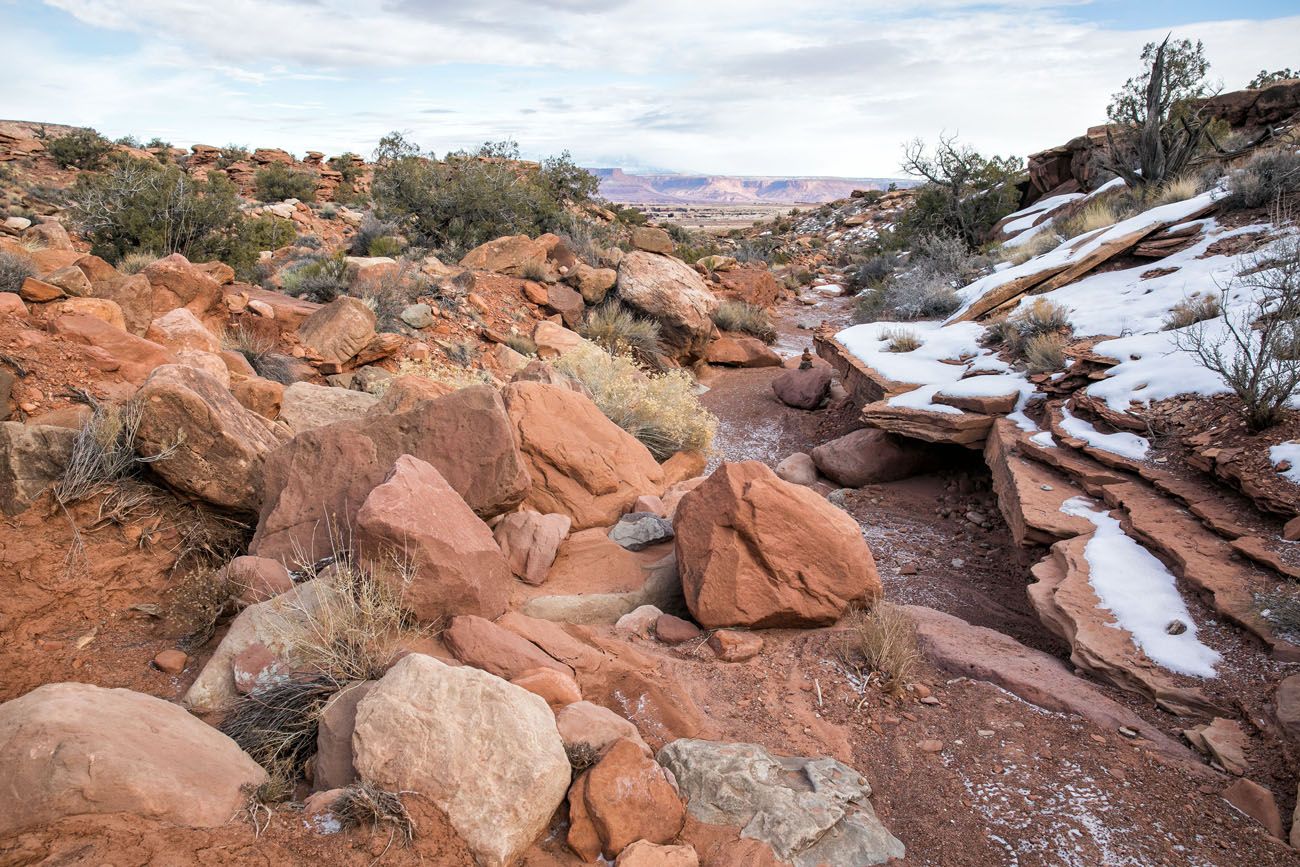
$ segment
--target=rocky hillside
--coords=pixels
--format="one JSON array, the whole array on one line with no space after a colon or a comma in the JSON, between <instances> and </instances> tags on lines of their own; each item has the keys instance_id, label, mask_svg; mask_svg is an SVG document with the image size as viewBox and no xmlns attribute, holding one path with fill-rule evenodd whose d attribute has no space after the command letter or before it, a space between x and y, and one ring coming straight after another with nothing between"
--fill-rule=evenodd
<instances>
[{"instance_id":1,"label":"rocky hillside","mask_svg":"<svg viewBox=\"0 0 1300 867\"><path fill-rule=\"evenodd\" d=\"M983 248L910 230L934 190L868 191L721 237L685 232L580 196L582 179L492 153L433 160L398 142L378 165L314 154L115 144L54 125L0 124L0 585L0 863L646 865L1283 865L1300 863L1296 756L1300 735L1300 476L1300 351L1300 234L1290 216L1300 197L1295 119L1264 116L1259 96L1245 113L1270 132L1155 191L1075 171L1061 152L1037 155ZM503 191L527 200L503 234L470 244L490 221L463 206ZM178 253L175 215L221 217ZM460 194L453 219L417 195L431 186Z\"/></svg>"},{"instance_id":2,"label":"rocky hillside","mask_svg":"<svg viewBox=\"0 0 1300 867\"><path fill-rule=\"evenodd\" d=\"M854 190L884 189L897 180L886 178L747 177L706 175L628 173L621 169L593 169L600 181L600 193L612 201L646 204L747 204L751 203L790 204L816 203L845 198Z\"/></svg>"}]
</instances>

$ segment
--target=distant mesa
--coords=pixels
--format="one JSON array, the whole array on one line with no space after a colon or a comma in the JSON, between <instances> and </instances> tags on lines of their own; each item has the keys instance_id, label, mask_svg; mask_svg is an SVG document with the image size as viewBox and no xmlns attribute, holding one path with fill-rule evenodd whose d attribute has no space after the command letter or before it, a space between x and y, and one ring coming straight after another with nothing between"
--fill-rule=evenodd
<instances>
[{"instance_id":1,"label":"distant mesa","mask_svg":"<svg viewBox=\"0 0 1300 867\"><path fill-rule=\"evenodd\" d=\"M916 181L890 178L788 177L775 177L669 174L633 174L617 168L589 168L600 180L600 195L612 201L649 204L710 205L781 204L821 203L846 198L854 190L885 189L893 182L899 187L914 186Z\"/></svg>"}]
</instances>

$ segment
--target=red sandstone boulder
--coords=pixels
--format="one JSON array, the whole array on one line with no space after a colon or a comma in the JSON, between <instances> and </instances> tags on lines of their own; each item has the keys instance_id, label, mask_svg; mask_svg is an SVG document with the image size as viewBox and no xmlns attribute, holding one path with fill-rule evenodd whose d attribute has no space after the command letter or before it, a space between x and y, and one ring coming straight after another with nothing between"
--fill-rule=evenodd
<instances>
[{"instance_id":1,"label":"red sandstone boulder","mask_svg":"<svg viewBox=\"0 0 1300 867\"><path fill-rule=\"evenodd\" d=\"M806 369L793 369L779 375L772 382L772 388L778 399L787 405L797 409L813 410L818 408L830 393L832 374L830 370L824 367L814 367Z\"/></svg>"},{"instance_id":2,"label":"red sandstone boulder","mask_svg":"<svg viewBox=\"0 0 1300 867\"><path fill-rule=\"evenodd\" d=\"M814 448L810 456L821 474L843 487L857 488L869 484L895 481L925 472L935 466L933 453L925 447L875 428L863 428Z\"/></svg>"},{"instance_id":3,"label":"red sandstone boulder","mask_svg":"<svg viewBox=\"0 0 1300 867\"><path fill-rule=\"evenodd\" d=\"M298 327L298 337L303 346L323 361L342 365L363 351L375 336L376 316L364 302L351 296L341 296L309 315Z\"/></svg>"},{"instance_id":4,"label":"red sandstone boulder","mask_svg":"<svg viewBox=\"0 0 1300 867\"><path fill-rule=\"evenodd\" d=\"M377 563L388 562L393 554L409 565L413 574L400 587L403 605L424 623L443 617L470 613L494 619L504 612L513 583L508 565L486 524L472 510L431 464L405 454L398 458L384 482L372 489L356 516L356 546ZM377 572L386 580L402 581L403 577L382 569Z\"/></svg>"},{"instance_id":5,"label":"red sandstone boulder","mask_svg":"<svg viewBox=\"0 0 1300 867\"><path fill-rule=\"evenodd\" d=\"M729 270L717 272L717 277L723 288L718 294L723 297L741 301L760 307L767 308L775 305L781 294L781 289L775 278L767 268L743 267Z\"/></svg>"},{"instance_id":6,"label":"red sandstone boulder","mask_svg":"<svg viewBox=\"0 0 1300 867\"><path fill-rule=\"evenodd\" d=\"M189 310L182 307L168 312L153 320L145 334L145 338L172 350L197 350L212 353L218 353L222 350L220 340L202 324L200 320Z\"/></svg>"},{"instance_id":7,"label":"red sandstone boulder","mask_svg":"<svg viewBox=\"0 0 1300 867\"><path fill-rule=\"evenodd\" d=\"M759 339L746 335L724 334L709 344L705 361L712 364L749 368L758 367L778 367L782 364L780 356Z\"/></svg>"},{"instance_id":8,"label":"red sandstone boulder","mask_svg":"<svg viewBox=\"0 0 1300 867\"><path fill-rule=\"evenodd\" d=\"M590 399L568 389L540 383L516 382L503 389L504 400L522 453L534 482L526 503L538 512L566 514L572 519L574 529L613 525L639 495L661 493L664 473L645 446L605 417Z\"/></svg>"},{"instance_id":9,"label":"red sandstone boulder","mask_svg":"<svg viewBox=\"0 0 1300 867\"><path fill-rule=\"evenodd\" d=\"M638 250L665 255L671 255L675 249L673 241L668 232L661 228L649 226L640 226L633 229L631 237L631 245Z\"/></svg>"},{"instance_id":10,"label":"red sandstone boulder","mask_svg":"<svg viewBox=\"0 0 1300 867\"><path fill-rule=\"evenodd\" d=\"M543 698L554 711L565 706L582 700L580 688L573 677L550 668L537 668L524 673L510 682Z\"/></svg>"},{"instance_id":11,"label":"red sandstone boulder","mask_svg":"<svg viewBox=\"0 0 1300 867\"><path fill-rule=\"evenodd\" d=\"M493 529L494 536L514 575L524 582L535 586L543 583L551 566L554 562L560 545L568 535L572 522L568 515L556 514L544 515L527 510L504 515Z\"/></svg>"},{"instance_id":12,"label":"red sandstone boulder","mask_svg":"<svg viewBox=\"0 0 1300 867\"><path fill-rule=\"evenodd\" d=\"M256 512L260 503L257 487L262 457L281 443L268 420L244 408L217 379L199 370L184 365L164 365L155 370L136 394L142 411L135 443L141 456L154 459L149 468L174 487L213 504L245 512Z\"/></svg>"},{"instance_id":13,"label":"red sandstone boulder","mask_svg":"<svg viewBox=\"0 0 1300 867\"><path fill-rule=\"evenodd\" d=\"M548 252L545 242L531 239L524 234L499 238L476 247L464 256L459 263L464 268L489 271L522 278L535 270L546 271Z\"/></svg>"},{"instance_id":14,"label":"red sandstone boulder","mask_svg":"<svg viewBox=\"0 0 1300 867\"><path fill-rule=\"evenodd\" d=\"M615 743L598 763L583 774L571 788L568 796L570 824L567 840L570 847L586 861L592 861L602 854L607 858L614 858L635 841L644 840L654 843L667 843L677 836L685 822L685 808L666 770L653 760L645 756L633 740L624 739Z\"/></svg>"},{"instance_id":15,"label":"red sandstone boulder","mask_svg":"<svg viewBox=\"0 0 1300 867\"><path fill-rule=\"evenodd\" d=\"M768 467L754 460L741 463L724 463L708 479L684 496L675 514L675 546L685 599L696 621L707 628L734 626L767 627L821 626L836 621L851 602L877 597L882 590L873 557L854 520L809 489L782 481Z\"/></svg>"},{"instance_id":16,"label":"red sandstone boulder","mask_svg":"<svg viewBox=\"0 0 1300 867\"><path fill-rule=\"evenodd\" d=\"M197 316L201 317L219 304L222 294L220 284L180 254L173 254L149 264L140 272L148 282L152 293L151 320L180 307L185 307Z\"/></svg>"},{"instance_id":17,"label":"red sandstone boulder","mask_svg":"<svg viewBox=\"0 0 1300 867\"><path fill-rule=\"evenodd\" d=\"M531 482L515 441L511 421L496 390L475 385L434 400L420 402L407 412L336 423L302 433L267 456L262 474L263 508L250 553L281 559L301 553L310 560L330 554L329 530L354 525L356 512L374 487L383 481L399 457L405 454L429 462L477 515L484 519L512 510L523 499Z\"/></svg>"},{"instance_id":18,"label":"red sandstone boulder","mask_svg":"<svg viewBox=\"0 0 1300 867\"><path fill-rule=\"evenodd\" d=\"M572 678L574 670L559 662L532 642L484 618L471 615L456 616L442 636L447 646L460 662L488 672L506 680L515 680L538 669L549 669Z\"/></svg>"},{"instance_id":19,"label":"red sandstone boulder","mask_svg":"<svg viewBox=\"0 0 1300 867\"><path fill-rule=\"evenodd\" d=\"M636 251L626 254L619 265L617 280L617 294L623 302L660 322L662 344L684 363L691 363L702 357L715 330L711 316L720 304L696 271L677 259L643 251Z\"/></svg>"}]
</instances>

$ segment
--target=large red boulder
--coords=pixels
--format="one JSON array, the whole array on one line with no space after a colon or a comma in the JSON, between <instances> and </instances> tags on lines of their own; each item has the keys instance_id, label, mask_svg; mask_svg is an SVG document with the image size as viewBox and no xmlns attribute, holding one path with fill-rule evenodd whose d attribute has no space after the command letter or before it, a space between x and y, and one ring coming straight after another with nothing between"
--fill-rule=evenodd
<instances>
[{"instance_id":1,"label":"large red boulder","mask_svg":"<svg viewBox=\"0 0 1300 867\"><path fill-rule=\"evenodd\" d=\"M637 839L662 844L673 840L682 829L685 818L685 808L675 786L664 768L643 753L638 743L630 739L621 739L615 743L598 763L578 778L568 795L570 824L567 840L570 847L585 861L594 861L600 854L612 860Z\"/></svg>"},{"instance_id":2,"label":"large red boulder","mask_svg":"<svg viewBox=\"0 0 1300 867\"><path fill-rule=\"evenodd\" d=\"M501 626L479 616L465 615L454 617L441 638L459 661L507 680L516 680L538 669L546 669L572 677L573 669L558 661L532 642Z\"/></svg>"},{"instance_id":3,"label":"large red boulder","mask_svg":"<svg viewBox=\"0 0 1300 867\"><path fill-rule=\"evenodd\" d=\"M217 378L195 368L178 364L161 366L153 372L137 394L141 415L136 437L136 448L143 457L152 459L150 469L177 489L224 508L256 513L259 506L257 479L260 474L262 457L281 443L271 422L242 406Z\"/></svg>"},{"instance_id":4,"label":"large red boulder","mask_svg":"<svg viewBox=\"0 0 1300 867\"><path fill-rule=\"evenodd\" d=\"M68 313L60 316L54 320L53 329L56 334L72 341L103 350L117 365L116 371L123 379L137 384L143 382L157 367L174 362L174 357L169 350L158 344L127 332L96 317L81 313Z\"/></svg>"},{"instance_id":5,"label":"large red boulder","mask_svg":"<svg viewBox=\"0 0 1300 867\"><path fill-rule=\"evenodd\" d=\"M363 350L375 336L376 317L373 311L360 299L349 296L341 296L309 315L298 327L298 338L304 347L325 362L339 364L347 362Z\"/></svg>"},{"instance_id":6,"label":"large red boulder","mask_svg":"<svg viewBox=\"0 0 1300 867\"><path fill-rule=\"evenodd\" d=\"M141 272L152 289L152 320L179 307L185 307L197 316L202 317L218 305L222 297L221 284L180 254L173 254L147 265Z\"/></svg>"},{"instance_id":7,"label":"large red boulder","mask_svg":"<svg viewBox=\"0 0 1300 867\"><path fill-rule=\"evenodd\" d=\"M383 579L398 581L404 607L425 623L442 617L469 613L494 619L505 611L513 580L508 565L487 525L472 510L431 464L405 454L397 459L386 480L372 490L356 515L355 544L362 554L380 564L391 562L394 555L412 570L410 576L394 575L392 570L376 570Z\"/></svg>"},{"instance_id":8,"label":"large red boulder","mask_svg":"<svg viewBox=\"0 0 1300 867\"><path fill-rule=\"evenodd\" d=\"M382 482L399 457L405 454L429 462L479 517L486 519L511 510L523 500L531 482L515 440L512 424L498 393L488 386L472 386L434 400L423 401L407 412L340 422L304 432L268 455L262 472L263 510L249 553L284 559L300 553L311 560L331 553L330 531L354 526L357 511L373 488Z\"/></svg>"},{"instance_id":9,"label":"large red boulder","mask_svg":"<svg viewBox=\"0 0 1300 867\"><path fill-rule=\"evenodd\" d=\"M811 457L819 471L838 485L855 488L870 484L900 480L930 470L935 464L934 452L929 447L875 428L863 428L812 449Z\"/></svg>"},{"instance_id":10,"label":"large red boulder","mask_svg":"<svg viewBox=\"0 0 1300 867\"><path fill-rule=\"evenodd\" d=\"M735 626L762 627L800 627L825 625L836 621L851 602L876 598L882 590L874 560L855 520L811 490L783 481L761 462L748 461L723 464L705 481L683 497L675 515L675 548L686 602L697 622L707 628Z\"/></svg>"},{"instance_id":11,"label":"large red boulder","mask_svg":"<svg viewBox=\"0 0 1300 867\"><path fill-rule=\"evenodd\" d=\"M667 349L684 363L694 362L703 356L715 328L711 317L720 303L695 270L679 260L668 256L637 250L625 255L619 265L616 286L620 300L659 322L661 329L661 341Z\"/></svg>"},{"instance_id":12,"label":"large red boulder","mask_svg":"<svg viewBox=\"0 0 1300 867\"><path fill-rule=\"evenodd\" d=\"M537 512L569 515L576 530L615 523L639 495L662 493L664 472L644 445L604 416L590 399L567 388L535 382L513 382L503 390L504 400L518 441L534 483L526 503Z\"/></svg>"}]
</instances>

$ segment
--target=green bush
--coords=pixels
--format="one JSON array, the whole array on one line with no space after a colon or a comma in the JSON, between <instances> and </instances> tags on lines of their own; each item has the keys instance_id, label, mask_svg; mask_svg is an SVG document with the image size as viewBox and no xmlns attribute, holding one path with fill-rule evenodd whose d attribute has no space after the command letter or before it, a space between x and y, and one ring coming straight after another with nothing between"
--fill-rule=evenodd
<instances>
[{"instance_id":1,"label":"green bush","mask_svg":"<svg viewBox=\"0 0 1300 867\"><path fill-rule=\"evenodd\" d=\"M1227 209L1248 209L1272 205L1284 196L1300 192L1300 155L1282 150L1256 153L1243 167L1230 172L1228 182L1229 195L1222 201Z\"/></svg>"},{"instance_id":2,"label":"green bush","mask_svg":"<svg viewBox=\"0 0 1300 867\"><path fill-rule=\"evenodd\" d=\"M331 158L326 163L341 174L340 182L334 193L334 201L343 204L362 204L366 197L357 187L361 174L361 170L355 163L356 154L350 152Z\"/></svg>"},{"instance_id":3,"label":"green bush","mask_svg":"<svg viewBox=\"0 0 1300 867\"><path fill-rule=\"evenodd\" d=\"M401 253L404 248L402 241L398 238L391 236L382 236L372 240L367 249L367 255L373 257L395 257Z\"/></svg>"},{"instance_id":4,"label":"green bush","mask_svg":"<svg viewBox=\"0 0 1300 867\"><path fill-rule=\"evenodd\" d=\"M328 303L347 291L346 262L343 253L332 256L308 256L288 266L281 272L281 280L284 293L296 297L301 297L319 303Z\"/></svg>"},{"instance_id":5,"label":"green bush","mask_svg":"<svg viewBox=\"0 0 1300 867\"><path fill-rule=\"evenodd\" d=\"M76 167L83 169L97 169L102 165L105 159L114 149L114 144L91 128L82 128L47 142L45 151L62 168Z\"/></svg>"},{"instance_id":6,"label":"green bush","mask_svg":"<svg viewBox=\"0 0 1300 867\"><path fill-rule=\"evenodd\" d=\"M0 292L18 292L26 278L35 276L35 270L31 261L26 257L11 253L0 251Z\"/></svg>"},{"instance_id":7,"label":"green bush","mask_svg":"<svg viewBox=\"0 0 1300 867\"><path fill-rule=\"evenodd\" d=\"M234 230L225 234L211 245L211 251L219 259L232 267L240 280L251 282L255 277L261 251L273 251L293 243L296 239L296 226L289 220L265 215L259 217L242 219Z\"/></svg>"},{"instance_id":8,"label":"green bush","mask_svg":"<svg viewBox=\"0 0 1300 867\"><path fill-rule=\"evenodd\" d=\"M265 202L277 202L289 199L297 199L304 202L314 202L316 197L317 176L312 172L295 170L283 164L275 163L258 170L254 177L255 192L259 200Z\"/></svg>"},{"instance_id":9,"label":"green bush","mask_svg":"<svg viewBox=\"0 0 1300 867\"><path fill-rule=\"evenodd\" d=\"M130 157L115 159L105 172L81 175L70 192L72 220L91 245L93 253L115 263L131 252L150 251L161 256L179 252L194 261L220 256L239 233L242 220L238 191L226 177L213 172L204 182L191 178L178 167Z\"/></svg>"},{"instance_id":10,"label":"green bush","mask_svg":"<svg viewBox=\"0 0 1300 867\"><path fill-rule=\"evenodd\" d=\"M904 212L896 230L904 242L925 235L956 236L973 250L987 241L994 226L1004 217L1016 210L1019 204L1019 192L1016 184L1023 170L1023 162L1017 157L985 157L968 146L959 144L955 137L941 137L932 153L919 138L906 146L903 168L907 173L925 179L926 183L918 189L911 208Z\"/></svg>"},{"instance_id":11,"label":"green bush","mask_svg":"<svg viewBox=\"0 0 1300 867\"><path fill-rule=\"evenodd\" d=\"M237 162L247 160L249 156L249 150L245 147L231 144L221 148L216 165L220 169L225 169Z\"/></svg>"},{"instance_id":12,"label":"green bush","mask_svg":"<svg viewBox=\"0 0 1300 867\"><path fill-rule=\"evenodd\" d=\"M610 300L599 306L588 311L585 322L580 330L582 335L612 354L617 355L631 353L644 360L656 357L659 352L660 325L656 320L639 317L616 300Z\"/></svg>"},{"instance_id":13,"label":"green bush","mask_svg":"<svg viewBox=\"0 0 1300 867\"><path fill-rule=\"evenodd\" d=\"M474 153L458 152L438 161L396 132L382 139L377 151L372 190L378 218L396 222L412 242L439 249L446 258L456 258L474 247L500 236L521 233L533 236L562 229L569 224L568 207L587 202L595 188L595 178L573 164L567 154L546 161L536 170L515 161L519 152L513 143L487 143Z\"/></svg>"},{"instance_id":14,"label":"green bush","mask_svg":"<svg viewBox=\"0 0 1300 867\"><path fill-rule=\"evenodd\" d=\"M860 294L855 309L855 316L859 322L881 319L914 320L943 319L955 312L961 304L955 290L977 278L989 265L987 258L972 254L962 239L955 236L929 235L920 238L908 259L906 267L898 270L883 283Z\"/></svg>"}]
</instances>

